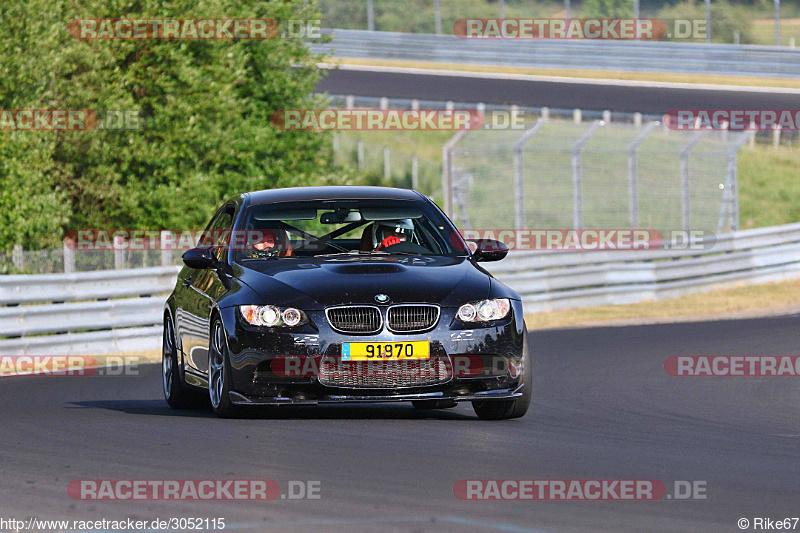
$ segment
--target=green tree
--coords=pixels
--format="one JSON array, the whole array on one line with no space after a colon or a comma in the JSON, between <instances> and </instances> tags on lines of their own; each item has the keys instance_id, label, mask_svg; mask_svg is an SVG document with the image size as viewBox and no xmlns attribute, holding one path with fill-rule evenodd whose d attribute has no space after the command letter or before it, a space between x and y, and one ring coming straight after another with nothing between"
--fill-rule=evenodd
<instances>
[{"instance_id":1,"label":"green tree","mask_svg":"<svg viewBox=\"0 0 800 533\"><path fill-rule=\"evenodd\" d=\"M318 77L317 60L300 37L281 37L269 40L79 40L68 35L67 23L76 18L271 18L279 21L319 19L315 4L297 0L254 2L250 0L82 0L28 0L18 3L4 3L0 10L4 30L0 40L0 109L70 109L135 110L140 114L143 130L102 130L55 132L0 132L0 250L18 242L30 247L51 245L60 239L64 228L195 228L203 225L216 205L229 196L247 190L342 181L348 179L329 174L331 156L326 139L317 132L288 132L275 129L268 120L274 110L316 107L321 103L310 95Z\"/></svg>"},{"instance_id":2,"label":"green tree","mask_svg":"<svg viewBox=\"0 0 800 533\"><path fill-rule=\"evenodd\" d=\"M633 9L633 0L585 0L582 5L581 10L581 16L587 18L632 18L634 14Z\"/></svg>"}]
</instances>

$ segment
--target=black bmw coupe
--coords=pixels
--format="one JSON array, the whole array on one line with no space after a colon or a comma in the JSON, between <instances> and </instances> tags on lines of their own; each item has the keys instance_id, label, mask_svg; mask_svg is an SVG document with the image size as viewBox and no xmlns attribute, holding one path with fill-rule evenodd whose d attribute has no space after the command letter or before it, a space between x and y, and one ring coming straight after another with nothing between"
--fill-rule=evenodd
<instances>
[{"instance_id":1,"label":"black bmw coupe","mask_svg":"<svg viewBox=\"0 0 800 533\"><path fill-rule=\"evenodd\" d=\"M165 304L163 336L163 391L170 406L181 409L206 394L215 413L228 417L247 406L308 405L333 402L381 402L410 401L419 409L445 409L469 400L480 419L522 418L530 404L532 369L520 296L493 278L479 263L503 259L509 250L500 242L483 239L466 243L438 206L419 192L391 188L342 186L276 189L242 194L221 205L203 233L197 247L185 252L176 287Z\"/></svg>"}]
</instances>

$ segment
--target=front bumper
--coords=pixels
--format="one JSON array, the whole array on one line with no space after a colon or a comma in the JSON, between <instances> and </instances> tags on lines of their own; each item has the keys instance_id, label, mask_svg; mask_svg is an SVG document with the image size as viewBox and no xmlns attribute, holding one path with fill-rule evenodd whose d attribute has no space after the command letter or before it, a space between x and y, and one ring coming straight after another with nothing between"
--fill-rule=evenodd
<instances>
[{"instance_id":1,"label":"front bumper","mask_svg":"<svg viewBox=\"0 0 800 533\"><path fill-rule=\"evenodd\" d=\"M345 335L330 329L323 311L306 312L311 322L290 330L253 327L243 322L236 308L222 309L223 319L228 336L232 383L231 402L238 405L314 405L322 403L389 402L419 400L443 400L470 401L488 399L508 399L520 396L521 373L514 371L521 366L524 328L521 303L512 300L512 311L508 318L477 328L455 320L456 309L442 308L437 326L429 332L414 334L394 334L385 330L375 335ZM323 358L340 360L342 342L404 342L409 341L429 341L432 358L444 358L451 364L465 359L484 362L486 368L480 373L463 373L455 371L445 380L434 384L391 387L334 386L320 382L319 376L312 373L288 376L275 371L275 365L281 358L295 357L313 360Z\"/></svg>"},{"instance_id":2,"label":"front bumper","mask_svg":"<svg viewBox=\"0 0 800 533\"><path fill-rule=\"evenodd\" d=\"M413 393L409 394L403 393L368 395L361 395L355 391L349 394L327 394L312 398L300 396L291 397L287 396L265 397L249 397L236 392L230 392L231 402L236 405L265 406L294 405L314 405L330 403L378 403L423 400L436 400L475 401L497 399L512 399L523 395L516 389L504 389L481 391L461 394L454 391L447 391L423 393Z\"/></svg>"}]
</instances>

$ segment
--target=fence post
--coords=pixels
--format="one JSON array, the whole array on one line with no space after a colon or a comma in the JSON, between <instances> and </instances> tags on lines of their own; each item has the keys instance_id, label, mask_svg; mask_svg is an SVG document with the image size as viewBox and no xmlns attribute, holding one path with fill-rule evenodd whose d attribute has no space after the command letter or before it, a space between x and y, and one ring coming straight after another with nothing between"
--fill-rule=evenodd
<instances>
[{"instance_id":1,"label":"fence post","mask_svg":"<svg viewBox=\"0 0 800 533\"><path fill-rule=\"evenodd\" d=\"M571 18L571 1L569 0L564 0L564 6L566 14L565 17L567 19Z\"/></svg>"},{"instance_id":2,"label":"fence post","mask_svg":"<svg viewBox=\"0 0 800 533\"><path fill-rule=\"evenodd\" d=\"M352 95L347 95L345 98L345 108L349 110L350 110L354 108L354 96Z\"/></svg>"},{"instance_id":3,"label":"fence post","mask_svg":"<svg viewBox=\"0 0 800 533\"><path fill-rule=\"evenodd\" d=\"M611 120L611 111L609 110L604 110L602 113L602 120L607 123L605 124L610 124Z\"/></svg>"},{"instance_id":4,"label":"fence post","mask_svg":"<svg viewBox=\"0 0 800 533\"><path fill-rule=\"evenodd\" d=\"M362 140L357 140L357 167L359 171L364 171L364 144Z\"/></svg>"},{"instance_id":5,"label":"fence post","mask_svg":"<svg viewBox=\"0 0 800 533\"><path fill-rule=\"evenodd\" d=\"M689 164L689 152L700 142L707 132L699 132L681 149L680 156L681 186L681 229L688 232L690 229L690 187Z\"/></svg>"},{"instance_id":6,"label":"fence post","mask_svg":"<svg viewBox=\"0 0 800 533\"><path fill-rule=\"evenodd\" d=\"M21 244L15 244L13 248L12 262L14 266L17 270L21 272L24 267L24 257L23 248Z\"/></svg>"},{"instance_id":7,"label":"fence post","mask_svg":"<svg viewBox=\"0 0 800 533\"><path fill-rule=\"evenodd\" d=\"M504 0L499 0L498 3L498 14L500 19L501 19L505 18L504 7Z\"/></svg>"},{"instance_id":8,"label":"fence post","mask_svg":"<svg viewBox=\"0 0 800 533\"><path fill-rule=\"evenodd\" d=\"M774 150L778 150L780 144L781 132L782 128L780 125L776 124L773 128L773 146Z\"/></svg>"},{"instance_id":9,"label":"fence post","mask_svg":"<svg viewBox=\"0 0 800 533\"><path fill-rule=\"evenodd\" d=\"M374 31L375 29L374 19L373 0L367 0L367 15L368 31Z\"/></svg>"},{"instance_id":10,"label":"fence post","mask_svg":"<svg viewBox=\"0 0 800 533\"><path fill-rule=\"evenodd\" d=\"M706 29L706 42L711 44L711 21L710 4L710 0L705 0L705 7Z\"/></svg>"},{"instance_id":11,"label":"fence post","mask_svg":"<svg viewBox=\"0 0 800 533\"><path fill-rule=\"evenodd\" d=\"M419 100L415 98L411 100L411 109L415 111L418 111L419 109Z\"/></svg>"},{"instance_id":12,"label":"fence post","mask_svg":"<svg viewBox=\"0 0 800 533\"><path fill-rule=\"evenodd\" d=\"M390 150L388 146L384 146L383 151L383 161L384 179L388 181L391 177L390 156Z\"/></svg>"},{"instance_id":13,"label":"fence post","mask_svg":"<svg viewBox=\"0 0 800 533\"><path fill-rule=\"evenodd\" d=\"M411 171L412 189L417 191L419 187L418 164L418 158L416 154L412 156L412 167Z\"/></svg>"},{"instance_id":14,"label":"fence post","mask_svg":"<svg viewBox=\"0 0 800 533\"><path fill-rule=\"evenodd\" d=\"M63 251L64 273L75 273L75 259L74 250L67 244L74 241L65 238L63 246Z\"/></svg>"},{"instance_id":15,"label":"fence post","mask_svg":"<svg viewBox=\"0 0 800 533\"><path fill-rule=\"evenodd\" d=\"M542 107L540 112L541 118L548 120L550 116L550 108L548 107Z\"/></svg>"},{"instance_id":16,"label":"fence post","mask_svg":"<svg viewBox=\"0 0 800 533\"><path fill-rule=\"evenodd\" d=\"M381 110L387 110L389 107L389 99L386 97L381 97L379 101L379 106Z\"/></svg>"},{"instance_id":17,"label":"fence post","mask_svg":"<svg viewBox=\"0 0 800 533\"><path fill-rule=\"evenodd\" d=\"M572 170L573 200L573 229L582 229L583 225L582 184L582 150L583 146L594 134L598 128L604 125L604 121L594 121L590 127L579 137L572 147L572 158L571 156Z\"/></svg>"},{"instance_id":18,"label":"fence post","mask_svg":"<svg viewBox=\"0 0 800 533\"><path fill-rule=\"evenodd\" d=\"M118 235L113 237L114 251L114 268L118 270L120 269L124 269L125 259L125 248L124 250L125 241L124 236Z\"/></svg>"},{"instance_id":19,"label":"fence post","mask_svg":"<svg viewBox=\"0 0 800 533\"><path fill-rule=\"evenodd\" d=\"M443 210L447 216L452 218L454 215L453 204L452 169L452 155L451 151L462 138L466 134L467 130L463 129L457 132L443 145L442 152L442 172Z\"/></svg>"},{"instance_id":20,"label":"fence post","mask_svg":"<svg viewBox=\"0 0 800 533\"><path fill-rule=\"evenodd\" d=\"M435 10L435 34L439 36L442 32L441 15L441 9L440 0L435 0L434 6Z\"/></svg>"},{"instance_id":21,"label":"fence post","mask_svg":"<svg viewBox=\"0 0 800 533\"><path fill-rule=\"evenodd\" d=\"M633 114L633 115L634 126L638 129L642 128L642 121L643 117L641 112L637 112Z\"/></svg>"},{"instance_id":22,"label":"fence post","mask_svg":"<svg viewBox=\"0 0 800 533\"><path fill-rule=\"evenodd\" d=\"M579 124L582 123L582 112L581 110L577 108L573 110L573 120L575 124Z\"/></svg>"},{"instance_id":23,"label":"fence post","mask_svg":"<svg viewBox=\"0 0 800 533\"><path fill-rule=\"evenodd\" d=\"M513 149L514 173L514 183L515 229L525 229L526 225L526 220L524 190L524 162L522 149L529 138L536 134L547 121L545 118L539 118L530 129L524 132L514 144Z\"/></svg>"},{"instance_id":24,"label":"fence post","mask_svg":"<svg viewBox=\"0 0 800 533\"><path fill-rule=\"evenodd\" d=\"M162 230L160 234L161 260L161 266L168 266L172 264L172 248L174 240L173 237L172 232L168 230Z\"/></svg>"},{"instance_id":25,"label":"fence post","mask_svg":"<svg viewBox=\"0 0 800 533\"><path fill-rule=\"evenodd\" d=\"M445 108L448 111L453 111L454 109L454 103L451 101L446 101Z\"/></svg>"},{"instance_id":26,"label":"fence post","mask_svg":"<svg viewBox=\"0 0 800 533\"><path fill-rule=\"evenodd\" d=\"M780 0L774 0L775 25L776 41L775 45L780 47L781 43L781 28L780 23L781 25L780 8Z\"/></svg>"},{"instance_id":27,"label":"fence post","mask_svg":"<svg viewBox=\"0 0 800 533\"><path fill-rule=\"evenodd\" d=\"M632 229L636 228L639 224L638 191L638 180L637 151L642 142L646 139L653 130L659 127L660 123L657 120L649 123L645 129L635 137L628 147L628 182L629 204L629 222Z\"/></svg>"}]
</instances>

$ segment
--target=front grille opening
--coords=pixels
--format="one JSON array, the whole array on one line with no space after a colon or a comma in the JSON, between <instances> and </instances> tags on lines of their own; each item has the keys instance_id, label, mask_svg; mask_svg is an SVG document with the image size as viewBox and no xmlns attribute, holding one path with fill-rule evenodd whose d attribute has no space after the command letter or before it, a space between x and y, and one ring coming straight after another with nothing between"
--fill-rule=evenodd
<instances>
[{"instance_id":1,"label":"front grille opening","mask_svg":"<svg viewBox=\"0 0 800 533\"><path fill-rule=\"evenodd\" d=\"M410 332L423 331L432 328L437 322L439 315L439 307L431 305L400 305L388 308L387 320L389 329L396 332Z\"/></svg>"},{"instance_id":2,"label":"front grille opening","mask_svg":"<svg viewBox=\"0 0 800 533\"><path fill-rule=\"evenodd\" d=\"M350 333L374 333L380 331L382 324L381 312L378 308L370 306L348 306L332 308L326 310L328 320L331 326L338 331Z\"/></svg>"},{"instance_id":3,"label":"front grille opening","mask_svg":"<svg viewBox=\"0 0 800 533\"><path fill-rule=\"evenodd\" d=\"M319 380L322 385L341 387L354 387L378 389L388 388L389 389L435 385L446 382L452 378L451 368L446 359L435 357L429 360L375 361L366 362L360 361L353 362L325 360L320 367Z\"/></svg>"}]
</instances>

